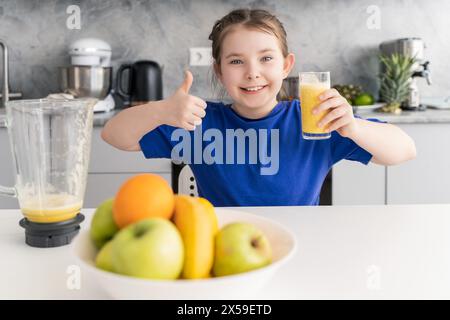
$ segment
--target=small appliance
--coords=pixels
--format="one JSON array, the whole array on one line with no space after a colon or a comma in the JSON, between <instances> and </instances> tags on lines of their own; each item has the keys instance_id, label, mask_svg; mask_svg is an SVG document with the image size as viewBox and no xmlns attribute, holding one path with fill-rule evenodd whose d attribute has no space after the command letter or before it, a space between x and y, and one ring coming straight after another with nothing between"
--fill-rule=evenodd
<instances>
[{"instance_id":1,"label":"small appliance","mask_svg":"<svg viewBox=\"0 0 450 320\"><path fill-rule=\"evenodd\" d=\"M107 112L113 110L115 106L111 91L113 70L111 66L111 49L110 45L101 39L89 38L83 38L72 43L69 47L69 54L71 57L71 66L59 67L60 87L62 91L70 94L77 98L91 97L100 100L94 107L94 112Z\"/></svg>"},{"instance_id":2,"label":"small appliance","mask_svg":"<svg viewBox=\"0 0 450 320\"><path fill-rule=\"evenodd\" d=\"M20 225L25 229L25 242L29 245L35 247L56 247L69 244L80 228L80 223L85 219L81 213L87 180L90 154L93 123L93 108L97 100L92 98L76 99L69 100L61 98L53 99L19 100L6 102L6 125L9 137L15 172L15 185L11 187L0 186L0 195L17 197L21 211L24 216L20 221Z\"/></svg>"},{"instance_id":3,"label":"small appliance","mask_svg":"<svg viewBox=\"0 0 450 320\"><path fill-rule=\"evenodd\" d=\"M278 94L277 99L279 100L290 101L294 99L299 99L299 78L298 76L296 77L288 77L284 79L283 78L282 86L279 93Z\"/></svg>"},{"instance_id":4,"label":"small appliance","mask_svg":"<svg viewBox=\"0 0 450 320\"><path fill-rule=\"evenodd\" d=\"M403 38L384 42L380 44L380 50L383 54L388 55L395 53L403 54L405 56L417 59L416 63L413 66L413 74L410 80L408 97L402 105L402 109L417 111L426 109L426 105L421 103L420 93L416 81L417 77L425 78L428 84L431 85L431 76L429 68L430 62L424 59L424 50L426 46L423 40L417 37L413 37L409 38Z\"/></svg>"},{"instance_id":5,"label":"small appliance","mask_svg":"<svg viewBox=\"0 0 450 320\"><path fill-rule=\"evenodd\" d=\"M117 73L117 92L122 98L127 106L133 106L145 103L149 101L155 101L163 99L162 69L157 62L148 60L143 60L141 61L137 61L132 64L125 64L120 67ZM124 89L123 85L123 75L126 70L128 70L128 80Z\"/></svg>"}]
</instances>

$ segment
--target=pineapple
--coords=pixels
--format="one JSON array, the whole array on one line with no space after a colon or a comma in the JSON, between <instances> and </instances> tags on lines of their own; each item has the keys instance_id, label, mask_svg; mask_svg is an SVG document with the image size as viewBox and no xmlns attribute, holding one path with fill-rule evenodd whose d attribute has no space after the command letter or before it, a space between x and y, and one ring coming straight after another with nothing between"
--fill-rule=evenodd
<instances>
[{"instance_id":1,"label":"pineapple","mask_svg":"<svg viewBox=\"0 0 450 320\"><path fill-rule=\"evenodd\" d=\"M380 80L381 84L380 89L380 97L386 104L378 110L384 112L401 113L400 105L407 97L410 83L413 72L412 67L416 60L415 58L407 57L401 54L395 53L389 56L380 55L380 59L384 67L384 72L380 76Z\"/></svg>"}]
</instances>

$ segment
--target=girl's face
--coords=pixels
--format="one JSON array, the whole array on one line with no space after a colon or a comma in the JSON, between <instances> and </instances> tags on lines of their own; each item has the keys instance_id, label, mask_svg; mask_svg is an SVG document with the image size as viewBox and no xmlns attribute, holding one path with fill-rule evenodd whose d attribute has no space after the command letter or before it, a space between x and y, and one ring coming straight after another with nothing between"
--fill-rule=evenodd
<instances>
[{"instance_id":1,"label":"girl's face","mask_svg":"<svg viewBox=\"0 0 450 320\"><path fill-rule=\"evenodd\" d=\"M282 53L278 40L274 35L257 30L248 29L242 26L238 26L232 30L224 39L222 44L221 61L220 70L216 65L216 73L223 86L224 86L234 102L234 107L247 113L253 113L255 116L263 114L265 110L269 112L277 104L276 97L282 85L282 80L287 77L293 66L294 62L294 55L290 54L285 58Z\"/></svg>"}]
</instances>

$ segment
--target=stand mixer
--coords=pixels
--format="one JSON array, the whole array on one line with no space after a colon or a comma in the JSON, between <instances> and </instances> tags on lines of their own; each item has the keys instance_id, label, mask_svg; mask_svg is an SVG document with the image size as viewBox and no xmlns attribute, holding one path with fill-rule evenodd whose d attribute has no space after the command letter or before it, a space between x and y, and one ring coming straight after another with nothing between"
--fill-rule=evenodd
<instances>
[{"instance_id":1,"label":"stand mixer","mask_svg":"<svg viewBox=\"0 0 450 320\"><path fill-rule=\"evenodd\" d=\"M415 79L419 77L426 79L428 85L431 85L431 76L429 68L430 61L424 61L424 50L426 46L421 38L414 37L412 38L405 38L384 42L380 44L380 51L386 55L390 55L393 53L398 53L408 57L414 58L417 60L413 67L413 74L410 80L409 85L408 96L401 106L403 110L422 111L426 109L426 105L421 103L420 93Z\"/></svg>"},{"instance_id":2,"label":"stand mixer","mask_svg":"<svg viewBox=\"0 0 450 320\"><path fill-rule=\"evenodd\" d=\"M84 38L76 41L69 46L69 54L71 57L71 66L59 68L60 83L60 87L63 92L70 94L77 98L91 97L99 99L98 103L94 106L94 112L107 112L113 110L115 105L111 89L112 83L111 48L109 44L102 40L93 38Z\"/></svg>"}]
</instances>

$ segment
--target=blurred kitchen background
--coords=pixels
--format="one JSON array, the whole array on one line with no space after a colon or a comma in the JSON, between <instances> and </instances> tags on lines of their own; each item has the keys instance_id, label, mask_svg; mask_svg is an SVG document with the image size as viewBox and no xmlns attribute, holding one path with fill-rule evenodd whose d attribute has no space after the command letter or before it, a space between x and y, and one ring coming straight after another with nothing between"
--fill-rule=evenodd
<instances>
[{"instance_id":1,"label":"blurred kitchen background","mask_svg":"<svg viewBox=\"0 0 450 320\"><path fill-rule=\"evenodd\" d=\"M332 84L355 84L378 99L379 49L380 42L409 37L420 37L425 44L424 59L430 62L433 85L420 78L417 82L421 97L433 99L440 107L423 111L405 111L400 115L380 114L360 109L361 117L376 117L399 125L417 141L418 158L402 166L386 167L371 164L367 167L347 161L338 164L325 182L321 202L326 205L356 204L429 203L450 202L450 111L444 106L445 97L450 96L450 41L450 21L445 13L450 12L450 1L444 0L387 1L277 0L255 1L160 0L144 1L118 0L76 1L72 0L10 1L0 0L0 38L8 45L9 61L9 92L23 98L39 98L62 91L57 67L70 65L69 46L77 40L84 38L99 38L111 46L112 81L111 88L115 90L117 71L121 65L141 60L153 60L162 68L162 97L167 97L177 88L183 79L183 70L189 68L195 77L191 93L205 99L216 99L218 94L211 87L212 68L205 66L192 66L191 48L207 48L211 45L208 36L215 21L234 8L255 7L269 9L277 15L287 29L289 50L296 54L297 61L291 75L295 76L299 71L330 70ZM85 206L94 207L105 198L111 196L123 180L137 172L156 172L187 193L195 193L195 179L186 171L180 173L168 160L145 160L141 155L119 152L105 144L99 136L102 126L115 112L96 115L91 161ZM6 128L0 129L0 161L0 177L2 184L13 183L11 158L8 150ZM80 29L71 29L66 26L72 13L68 8L75 5L80 9ZM18 207L15 199L0 198L0 208ZM114 94L116 112L122 108L123 99Z\"/></svg>"},{"instance_id":2,"label":"blurred kitchen background","mask_svg":"<svg viewBox=\"0 0 450 320\"><path fill-rule=\"evenodd\" d=\"M0 5L0 38L5 40L9 47L11 75L10 84L12 91L21 91L26 98L38 98L58 90L57 67L69 63L67 48L74 41L82 37L94 37L102 39L112 46L112 66L116 69L121 63L144 59L154 60L164 67L164 96L170 95L183 79L183 70L189 66L189 47L210 47L208 36L215 21L231 10L238 7L261 7L274 11L287 29L289 49L297 55L297 62L292 74L302 70L318 69L331 71L333 83L359 83L375 94L378 65L377 53L379 44L387 40L406 37L421 37L427 45L426 56L432 63L434 85L430 87L420 83L430 95L438 95L447 90L450 79L450 69L448 32L450 24L445 12L450 12L450 2L445 0L387 1L366 1L348 0L344 1L322 0L309 1L277 0L256 1L162 0L139 1L115 0L77 1L71 0L9 1L1 0ZM191 67L195 80L191 94L213 98L210 82L210 67ZM65 10L71 5L79 5L81 17L81 30L70 30L65 26L68 15ZM369 6L378 6L380 10L380 29L369 29L367 23L372 14L367 12Z\"/></svg>"}]
</instances>

